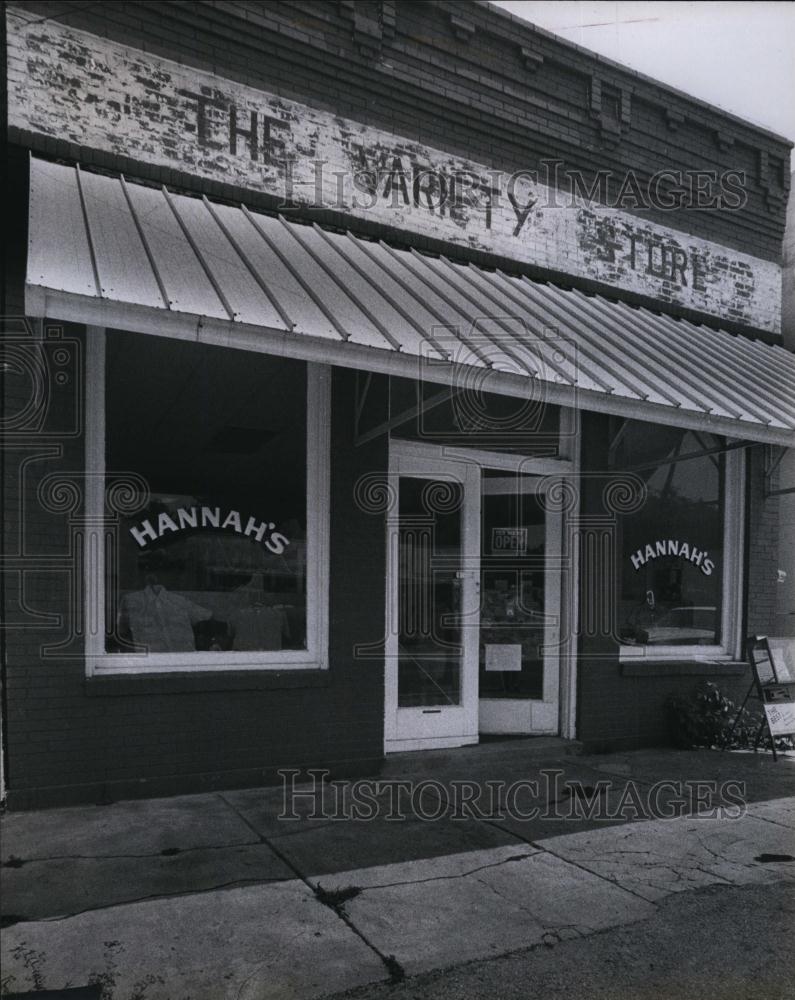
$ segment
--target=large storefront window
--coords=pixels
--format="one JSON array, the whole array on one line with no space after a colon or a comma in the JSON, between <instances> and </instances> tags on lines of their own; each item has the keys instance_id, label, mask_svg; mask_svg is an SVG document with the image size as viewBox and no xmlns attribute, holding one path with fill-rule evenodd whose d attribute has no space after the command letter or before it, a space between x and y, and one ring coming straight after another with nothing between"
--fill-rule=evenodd
<instances>
[{"instance_id":1,"label":"large storefront window","mask_svg":"<svg viewBox=\"0 0 795 1000\"><path fill-rule=\"evenodd\" d=\"M732 644L734 609L726 606L727 585L733 594L738 581L728 578L736 564L740 538L729 518L736 505L738 488L738 453L726 450L723 441L709 434L627 420L614 426L611 466L616 474L629 473L645 486L646 500L637 510L618 515L618 625L621 642L625 647L707 647L723 649ZM727 489L732 493L732 504L727 504Z\"/></svg>"},{"instance_id":2,"label":"large storefront window","mask_svg":"<svg viewBox=\"0 0 795 1000\"><path fill-rule=\"evenodd\" d=\"M318 653L318 568L310 564L317 549L309 492L308 367L303 362L151 336L114 332L107 335L105 350L104 461L107 497L112 495L114 483L138 482L137 502L128 500L123 513L110 519L114 527L105 557L104 650L108 661L156 666L216 664L220 666L302 665Z\"/></svg>"}]
</instances>

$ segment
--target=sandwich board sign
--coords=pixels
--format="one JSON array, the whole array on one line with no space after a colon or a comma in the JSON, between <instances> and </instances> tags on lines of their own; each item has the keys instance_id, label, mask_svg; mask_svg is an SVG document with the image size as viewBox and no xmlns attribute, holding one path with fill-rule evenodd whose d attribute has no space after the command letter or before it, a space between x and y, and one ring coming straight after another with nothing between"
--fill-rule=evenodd
<instances>
[{"instance_id":1,"label":"sandwich board sign","mask_svg":"<svg viewBox=\"0 0 795 1000\"><path fill-rule=\"evenodd\" d=\"M763 706L768 727L771 737L795 735L795 700L792 695L795 684L795 640L758 636L751 640L750 653L756 687Z\"/></svg>"},{"instance_id":2,"label":"sandwich board sign","mask_svg":"<svg viewBox=\"0 0 795 1000\"><path fill-rule=\"evenodd\" d=\"M763 704L770 733L774 736L783 736L795 733L795 702L790 701L778 703L772 702Z\"/></svg>"}]
</instances>

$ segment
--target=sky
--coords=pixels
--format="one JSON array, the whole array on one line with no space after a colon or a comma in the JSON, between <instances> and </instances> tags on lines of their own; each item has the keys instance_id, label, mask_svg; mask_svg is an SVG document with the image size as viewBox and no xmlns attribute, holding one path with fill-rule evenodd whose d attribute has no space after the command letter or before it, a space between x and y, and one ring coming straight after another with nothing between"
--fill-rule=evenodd
<instances>
[{"instance_id":1,"label":"sky","mask_svg":"<svg viewBox=\"0 0 795 1000\"><path fill-rule=\"evenodd\" d=\"M795 141L795 4L794 0L743 2L603 2L537 2L533 0L496 0L496 5L584 47L597 52Z\"/></svg>"}]
</instances>

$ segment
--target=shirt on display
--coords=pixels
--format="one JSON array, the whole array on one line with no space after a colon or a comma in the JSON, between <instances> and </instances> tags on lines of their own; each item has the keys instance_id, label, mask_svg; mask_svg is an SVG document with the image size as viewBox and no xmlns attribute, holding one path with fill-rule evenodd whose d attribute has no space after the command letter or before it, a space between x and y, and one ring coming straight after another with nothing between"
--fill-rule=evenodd
<instances>
[{"instance_id":1,"label":"shirt on display","mask_svg":"<svg viewBox=\"0 0 795 1000\"><path fill-rule=\"evenodd\" d=\"M176 652L195 651L196 646L193 625L211 618L212 612L175 593L170 592L160 585L151 585L140 591L127 594L122 598L119 614L119 621L122 632L127 626L135 643L145 645L149 652Z\"/></svg>"},{"instance_id":2,"label":"shirt on display","mask_svg":"<svg viewBox=\"0 0 795 1000\"><path fill-rule=\"evenodd\" d=\"M282 637L289 635L286 613L280 608L261 605L254 605L239 610L232 615L229 623L233 633L233 649L238 650L258 651L282 649Z\"/></svg>"}]
</instances>

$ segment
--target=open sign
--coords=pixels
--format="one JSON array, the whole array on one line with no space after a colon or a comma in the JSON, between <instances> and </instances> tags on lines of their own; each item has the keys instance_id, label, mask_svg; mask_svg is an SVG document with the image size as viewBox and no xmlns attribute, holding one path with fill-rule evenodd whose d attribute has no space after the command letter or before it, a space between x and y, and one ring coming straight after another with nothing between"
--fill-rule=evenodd
<instances>
[{"instance_id":1,"label":"open sign","mask_svg":"<svg viewBox=\"0 0 795 1000\"><path fill-rule=\"evenodd\" d=\"M493 527L492 532L492 552L522 555L527 554L528 532L526 527Z\"/></svg>"}]
</instances>

